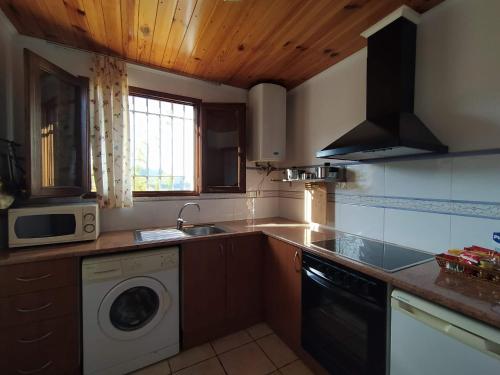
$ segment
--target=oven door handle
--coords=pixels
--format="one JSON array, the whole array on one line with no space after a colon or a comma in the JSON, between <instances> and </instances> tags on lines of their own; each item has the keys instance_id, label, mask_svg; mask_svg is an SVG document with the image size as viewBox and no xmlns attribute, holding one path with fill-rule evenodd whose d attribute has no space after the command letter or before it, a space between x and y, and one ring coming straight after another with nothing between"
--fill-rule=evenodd
<instances>
[{"instance_id":1,"label":"oven door handle","mask_svg":"<svg viewBox=\"0 0 500 375\"><path fill-rule=\"evenodd\" d=\"M335 290L335 293L339 293L348 299L357 301L365 306L369 306L373 309L377 309L378 310L382 309L382 306L373 301L368 300L362 297L351 291L347 290L341 286L336 285L330 281L321 277L310 271L306 269L304 269L306 276L309 280L330 291Z\"/></svg>"},{"instance_id":2,"label":"oven door handle","mask_svg":"<svg viewBox=\"0 0 500 375\"><path fill-rule=\"evenodd\" d=\"M306 269L304 269L304 273L305 272L307 277L316 283L328 289L336 288L337 286L333 283L325 279L318 276L312 272Z\"/></svg>"}]
</instances>

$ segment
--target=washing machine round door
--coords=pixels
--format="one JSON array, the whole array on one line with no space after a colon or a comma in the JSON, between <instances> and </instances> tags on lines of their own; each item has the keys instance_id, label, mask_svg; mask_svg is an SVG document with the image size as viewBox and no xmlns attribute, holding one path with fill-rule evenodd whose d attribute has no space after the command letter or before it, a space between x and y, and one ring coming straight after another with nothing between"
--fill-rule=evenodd
<instances>
[{"instance_id":1,"label":"washing machine round door","mask_svg":"<svg viewBox=\"0 0 500 375\"><path fill-rule=\"evenodd\" d=\"M134 277L123 281L112 288L104 297L99 308L98 315L99 326L105 334L112 338L120 340L126 340L135 339L148 333L160 322L166 313L170 306L171 300L167 290L158 280L148 277Z\"/></svg>"}]
</instances>

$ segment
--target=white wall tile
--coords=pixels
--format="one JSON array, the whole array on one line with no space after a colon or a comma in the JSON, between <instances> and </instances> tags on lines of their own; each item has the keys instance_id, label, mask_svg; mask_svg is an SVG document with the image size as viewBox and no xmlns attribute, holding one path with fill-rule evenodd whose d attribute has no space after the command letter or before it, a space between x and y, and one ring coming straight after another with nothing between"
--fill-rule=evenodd
<instances>
[{"instance_id":1,"label":"white wall tile","mask_svg":"<svg viewBox=\"0 0 500 375\"><path fill-rule=\"evenodd\" d=\"M339 183L335 184L335 193L363 195L385 195L385 179L384 174L385 164L361 164L347 167L347 182Z\"/></svg>"},{"instance_id":2,"label":"white wall tile","mask_svg":"<svg viewBox=\"0 0 500 375\"><path fill-rule=\"evenodd\" d=\"M255 218L277 217L281 215L279 215L279 198L263 198L254 200L255 214ZM248 205L251 205L251 202L247 202Z\"/></svg>"},{"instance_id":3,"label":"white wall tile","mask_svg":"<svg viewBox=\"0 0 500 375\"><path fill-rule=\"evenodd\" d=\"M133 208L107 209L100 210L101 231L122 230L126 230L143 228L164 227L174 226L177 215L179 210L185 202L183 201L144 201L135 203Z\"/></svg>"},{"instance_id":4,"label":"white wall tile","mask_svg":"<svg viewBox=\"0 0 500 375\"><path fill-rule=\"evenodd\" d=\"M437 214L431 213L390 209L385 209L384 240L388 242L436 253L442 252L448 249L450 241L450 215Z\"/></svg>"},{"instance_id":5,"label":"white wall tile","mask_svg":"<svg viewBox=\"0 0 500 375\"><path fill-rule=\"evenodd\" d=\"M196 202L200 205L200 212L194 207L189 207L184 211L186 220L192 223L211 223L219 221L226 221L233 220L234 202L236 200L230 199L213 199L209 200L200 200Z\"/></svg>"},{"instance_id":6,"label":"white wall tile","mask_svg":"<svg viewBox=\"0 0 500 375\"><path fill-rule=\"evenodd\" d=\"M451 159L434 159L432 160L423 160L392 162L386 163L385 172L385 195L390 196L420 198L443 199L450 199L451 169Z\"/></svg>"},{"instance_id":7,"label":"white wall tile","mask_svg":"<svg viewBox=\"0 0 500 375\"><path fill-rule=\"evenodd\" d=\"M381 240L383 239L383 225L384 209L380 208L343 204L337 203L335 206L335 228L338 230L365 237Z\"/></svg>"},{"instance_id":8,"label":"white wall tile","mask_svg":"<svg viewBox=\"0 0 500 375\"><path fill-rule=\"evenodd\" d=\"M304 221L304 199L281 198L280 196L279 201L279 211L281 217L302 222Z\"/></svg>"},{"instance_id":9,"label":"white wall tile","mask_svg":"<svg viewBox=\"0 0 500 375\"><path fill-rule=\"evenodd\" d=\"M482 156L454 158L452 161L452 199L457 200L500 202L500 155L485 155Z\"/></svg>"},{"instance_id":10,"label":"white wall tile","mask_svg":"<svg viewBox=\"0 0 500 375\"><path fill-rule=\"evenodd\" d=\"M456 216L451 216L451 247L456 248L462 248L465 246L477 245L493 249L495 248L495 243L492 239L493 232L500 232L500 220L496 220L470 217Z\"/></svg>"}]
</instances>

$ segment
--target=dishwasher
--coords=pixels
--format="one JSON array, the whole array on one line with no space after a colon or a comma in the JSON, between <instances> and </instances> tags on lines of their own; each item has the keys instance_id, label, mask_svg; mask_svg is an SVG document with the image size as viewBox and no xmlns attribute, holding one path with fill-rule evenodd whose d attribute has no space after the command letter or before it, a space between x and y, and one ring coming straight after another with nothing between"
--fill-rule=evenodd
<instances>
[{"instance_id":1,"label":"dishwasher","mask_svg":"<svg viewBox=\"0 0 500 375\"><path fill-rule=\"evenodd\" d=\"M500 330L470 318L448 309L399 290L393 290L391 301L391 330L390 375L500 375Z\"/></svg>"}]
</instances>

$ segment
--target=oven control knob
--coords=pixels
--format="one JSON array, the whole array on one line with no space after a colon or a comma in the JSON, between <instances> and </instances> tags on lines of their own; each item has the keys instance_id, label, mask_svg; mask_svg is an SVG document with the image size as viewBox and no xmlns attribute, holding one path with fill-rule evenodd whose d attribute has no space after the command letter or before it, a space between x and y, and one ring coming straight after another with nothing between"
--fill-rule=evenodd
<instances>
[{"instance_id":1,"label":"oven control knob","mask_svg":"<svg viewBox=\"0 0 500 375\"><path fill-rule=\"evenodd\" d=\"M84 220L87 221L91 221L91 222L95 221L95 215L91 213L88 213L84 215Z\"/></svg>"},{"instance_id":2,"label":"oven control knob","mask_svg":"<svg viewBox=\"0 0 500 375\"><path fill-rule=\"evenodd\" d=\"M95 231L95 225L91 224L88 224L83 227L85 228L83 228L86 233L91 233Z\"/></svg>"}]
</instances>

